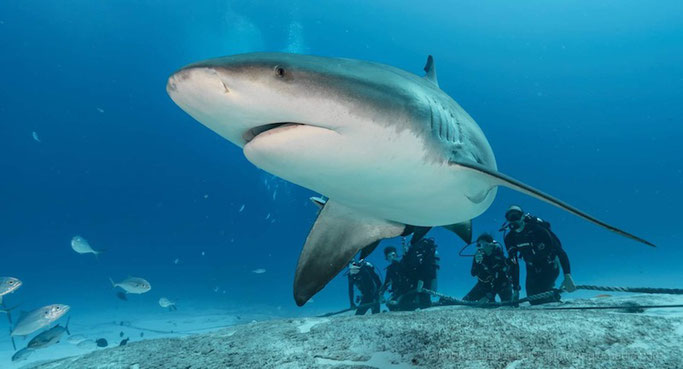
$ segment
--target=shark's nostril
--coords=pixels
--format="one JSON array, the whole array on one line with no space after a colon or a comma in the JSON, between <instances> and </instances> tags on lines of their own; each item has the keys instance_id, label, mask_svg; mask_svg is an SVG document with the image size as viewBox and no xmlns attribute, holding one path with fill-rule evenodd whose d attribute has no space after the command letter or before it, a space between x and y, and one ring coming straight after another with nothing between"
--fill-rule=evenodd
<instances>
[{"instance_id":1,"label":"shark's nostril","mask_svg":"<svg viewBox=\"0 0 683 369\"><path fill-rule=\"evenodd\" d=\"M166 88L167 92L173 92L177 90L175 76L171 76L168 80L167 82L167 86Z\"/></svg>"},{"instance_id":2,"label":"shark's nostril","mask_svg":"<svg viewBox=\"0 0 683 369\"><path fill-rule=\"evenodd\" d=\"M172 78L177 81L181 81L186 79L190 77L190 75L191 69L182 69L173 74Z\"/></svg>"}]
</instances>

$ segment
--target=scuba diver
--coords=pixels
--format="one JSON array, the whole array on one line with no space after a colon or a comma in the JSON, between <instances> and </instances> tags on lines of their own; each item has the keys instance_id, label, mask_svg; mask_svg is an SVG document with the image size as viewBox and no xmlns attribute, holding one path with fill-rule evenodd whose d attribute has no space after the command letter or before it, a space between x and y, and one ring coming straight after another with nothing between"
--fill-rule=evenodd
<instances>
[{"instance_id":1,"label":"scuba diver","mask_svg":"<svg viewBox=\"0 0 683 369\"><path fill-rule=\"evenodd\" d=\"M500 297L501 302L511 301L512 297L512 288L508 272L508 262L504 254L502 247L490 234L484 233L478 237L476 242L477 248L472 265L471 274L479 280L472 290L462 299L466 301L491 302L495 302L496 294Z\"/></svg>"},{"instance_id":2,"label":"scuba diver","mask_svg":"<svg viewBox=\"0 0 683 369\"><path fill-rule=\"evenodd\" d=\"M401 261L406 281L408 294L414 291L415 296L405 296L401 300L401 310L413 310L416 308L425 308L431 306L431 296L427 293L423 292L423 289L436 290L436 283L437 271L439 268L439 256L436 250L437 246L433 238L423 238L411 245L405 253Z\"/></svg>"},{"instance_id":3,"label":"scuba diver","mask_svg":"<svg viewBox=\"0 0 683 369\"><path fill-rule=\"evenodd\" d=\"M348 288L350 307L356 309L355 315L364 315L368 309L372 309L372 315L380 312L379 292L382 284L379 275L377 274L373 265L363 259L357 261L353 261L349 264L348 283ZM354 287L360 291L360 296L356 297L354 302Z\"/></svg>"},{"instance_id":4,"label":"scuba diver","mask_svg":"<svg viewBox=\"0 0 683 369\"><path fill-rule=\"evenodd\" d=\"M569 258L563 249L560 240L550 229L550 223L529 214L525 214L519 206L513 205L506 211L505 216L507 222L504 228L509 228L504 240L511 265L510 274L514 291L512 300L518 300L520 287L519 280L519 257L525 260L527 274L526 281L526 290L527 296L531 296L554 289L555 283L559 275L559 263L564 274L564 280L560 288L570 292L576 290L571 274ZM545 299L530 301L532 305L559 301L559 293Z\"/></svg>"},{"instance_id":5,"label":"scuba diver","mask_svg":"<svg viewBox=\"0 0 683 369\"><path fill-rule=\"evenodd\" d=\"M399 260L396 248L392 246L389 246L384 249L385 258L389 264L386 268L386 272L384 282L380 290L380 299L384 301L384 293L388 291L391 295L388 301L386 301L387 308L391 311L398 310L399 306L399 298L407 291L405 287L405 280L402 268L403 266Z\"/></svg>"}]
</instances>

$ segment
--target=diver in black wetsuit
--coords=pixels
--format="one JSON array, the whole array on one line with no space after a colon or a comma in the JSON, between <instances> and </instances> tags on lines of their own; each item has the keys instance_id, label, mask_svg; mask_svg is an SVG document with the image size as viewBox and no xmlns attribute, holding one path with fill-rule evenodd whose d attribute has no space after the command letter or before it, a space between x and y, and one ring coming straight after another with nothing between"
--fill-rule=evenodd
<instances>
[{"instance_id":1,"label":"diver in black wetsuit","mask_svg":"<svg viewBox=\"0 0 683 369\"><path fill-rule=\"evenodd\" d=\"M505 256L501 245L493 239L491 235L484 233L477 238L477 251L474 256L471 271L472 276L477 277L478 281L472 290L462 299L466 301L494 302L497 294L500 298L501 302L510 301L512 298L512 288L508 272L508 262Z\"/></svg>"},{"instance_id":2,"label":"diver in black wetsuit","mask_svg":"<svg viewBox=\"0 0 683 369\"><path fill-rule=\"evenodd\" d=\"M348 281L348 287L349 299L351 308L356 308L356 315L364 315L370 308L373 314L379 313L380 309L379 297L379 293L382 283L372 264L364 260L352 261L349 266ZM358 296L358 306L354 300L354 287L360 291L360 296Z\"/></svg>"},{"instance_id":3,"label":"diver in black wetsuit","mask_svg":"<svg viewBox=\"0 0 683 369\"><path fill-rule=\"evenodd\" d=\"M437 272L440 258L436 249L437 246L433 238L422 238L414 244L411 243L409 248L405 253L401 261L403 274L406 282L406 293L401 299L401 310L413 310L417 308L425 308L431 306L431 296L422 289L436 290L437 278Z\"/></svg>"},{"instance_id":4,"label":"diver in black wetsuit","mask_svg":"<svg viewBox=\"0 0 683 369\"><path fill-rule=\"evenodd\" d=\"M550 229L550 224L536 217L524 213L519 206L513 205L507 211L505 215L510 230L505 237L505 245L507 249L511 266L510 274L514 291L513 299L518 299L520 287L519 282L519 258L524 259L527 273L526 284L526 290L527 296L531 296L554 289L556 279L559 275L559 266L561 266L564 276L564 280L560 288L570 292L576 290L571 274L569 259L558 238ZM550 302L559 301L559 294L540 300L530 301L531 304L540 304Z\"/></svg>"},{"instance_id":5,"label":"diver in black wetsuit","mask_svg":"<svg viewBox=\"0 0 683 369\"><path fill-rule=\"evenodd\" d=\"M399 298L401 296L407 291L406 288L405 278L403 274L402 267L395 247L389 246L384 249L385 259L390 263L386 268L386 273L384 282L380 290L380 299L383 300L384 293L388 291L391 295L388 301L386 301L387 308L391 311L398 310Z\"/></svg>"}]
</instances>

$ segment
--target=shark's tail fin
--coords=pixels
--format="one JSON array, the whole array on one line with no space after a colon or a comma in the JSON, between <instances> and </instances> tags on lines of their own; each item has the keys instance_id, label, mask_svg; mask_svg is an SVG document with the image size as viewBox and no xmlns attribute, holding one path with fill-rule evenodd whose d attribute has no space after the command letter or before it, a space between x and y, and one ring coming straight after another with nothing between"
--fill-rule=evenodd
<instances>
[{"instance_id":1,"label":"shark's tail fin","mask_svg":"<svg viewBox=\"0 0 683 369\"><path fill-rule=\"evenodd\" d=\"M109 279L109 280L113 287L116 288L116 284L110 276Z\"/></svg>"}]
</instances>

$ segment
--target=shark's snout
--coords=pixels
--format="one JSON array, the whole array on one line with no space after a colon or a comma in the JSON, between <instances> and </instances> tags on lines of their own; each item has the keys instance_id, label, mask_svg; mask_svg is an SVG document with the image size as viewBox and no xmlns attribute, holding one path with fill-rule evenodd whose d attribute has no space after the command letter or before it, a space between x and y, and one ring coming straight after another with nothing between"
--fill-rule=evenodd
<instances>
[{"instance_id":1,"label":"shark's snout","mask_svg":"<svg viewBox=\"0 0 683 369\"><path fill-rule=\"evenodd\" d=\"M239 146L244 146L260 134L291 124L286 120L281 121L277 110L266 97L272 89L259 84L246 75L227 67L194 64L183 68L174 73L168 78L166 88L168 94L175 103L186 112L206 126Z\"/></svg>"},{"instance_id":2,"label":"shark's snout","mask_svg":"<svg viewBox=\"0 0 683 369\"><path fill-rule=\"evenodd\" d=\"M170 94L176 91L177 87L176 82L175 75L171 75L168 79L166 87L167 94L171 95Z\"/></svg>"},{"instance_id":3,"label":"shark's snout","mask_svg":"<svg viewBox=\"0 0 683 369\"><path fill-rule=\"evenodd\" d=\"M168 79L166 88L168 93L177 91L178 85L181 82L188 79L190 75L190 71L185 68L177 71L172 74Z\"/></svg>"},{"instance_id":4,"label":"shark's snout","mask_svg":"<svg viewBox=\"0 0 683 369\"><path fill-rule=\"evenodd\" d=\"M168 79L166 89L168 94L173 98L173 94L187 92L191 92L186 89L208 88L212 92L221 92L225 93L229 92L228 83L224 75L220 73L213 68L199 67L184 68L172 74Z\"/></svg>"}]
</instances>

